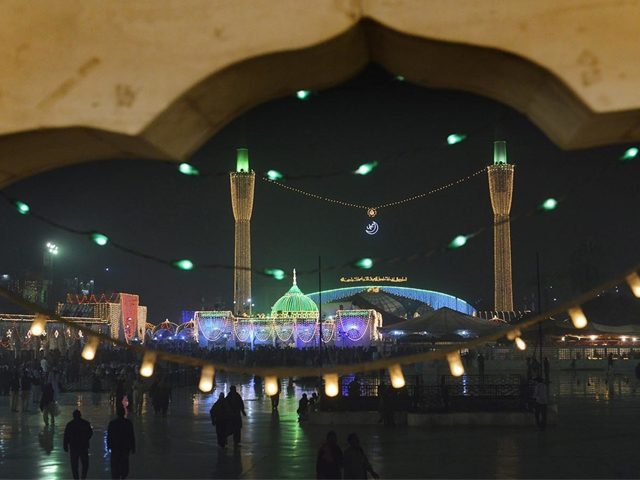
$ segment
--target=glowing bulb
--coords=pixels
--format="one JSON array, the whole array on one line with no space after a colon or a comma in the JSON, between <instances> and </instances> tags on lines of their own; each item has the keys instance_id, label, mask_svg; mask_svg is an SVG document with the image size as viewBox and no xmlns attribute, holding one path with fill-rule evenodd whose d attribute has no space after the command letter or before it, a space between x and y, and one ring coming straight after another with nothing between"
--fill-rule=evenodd
<instances>
[{"instance_id":1,"label":"glowing bulb","mask_svg":"<svg viewBox=\"0 0 640 480\"><path fill-rule=\"evenodd\" d=\"M401 364L395 364L388 368L392 386L397 389L401 388L405 386L405 380L402 371Z\"/></svg>"},{"instance_id":2,"label":"glowing bulb","mask_svg":"<svg viewBox=\"0 0 640 480\"><path fill-rule=\"evenodd\" d=\"M543 202L540 206L539 208L543 210L548 211L554 210L557 206L558 202L553 198L549 198Z\"/></svg>"},{"instance_id":3,"label":"glowing bulb","mask_svg":"<svg viewBox=\"0 0 640 480\"><path fill-rule=\"evenodd\" d=\"M580 307L569 308L568 313L572 321L575 328L580 329L585 327L588 323L585 315Z\"/></svg>"},{"instance_id":4,"label":"glowing bulb","mask_svg":"<svg viewBox=\"0 0 640 480\"><path fill-rule=\"evenodd\" d=\"M301 100L305 100L309 98L311 94L311 91L307 90L300 90L296 92L296 94L297 98Z\"/></svg>"},{"instance_id":5,"label":"glowing bulb","mask_svg":"<svg viewBox=\"0 0 640 480\"><path fill-rule=\"evenodd\" d=\"M194 264L189 260L185 259L186 260L174 261L172 265L177 268L183 270L191 270L194 268Z\"/></svg>"},{"instance_id":6,"label":"glowing bulb","mask_svg":"<svg viewBox=\"0 0 640 480\"><path fill-rule=\"evenodd\" d=\"M621 337L622 342L626 342L627 338L628 337L622 336L624 337Z\"/></svg>"},{"instance_id":7,"label":"glowing bulb","mask_svg":"<svg viewBox=\"0 0 640 480\"><path fill-rule=\"evenodd\" d=\"M325 388L325 394L329 397L334 397L338 395L339 391L338 378L338 374L324 374Z\"/></svg>"},{"instance_id":8,"label":"glowing bulb","mask_svg":"<svg viewBox=\"0 0 640 480\"><path fill-rule=\"evenodd\" d=\"M464 374L464 369L461 358L459 352L456 352L447 354L447 359L449 363L450 370L452 375L457 377Z\"/></svg>"},{"instance_id":9,"label":"glowing bulb","mask_svg":"<svg viewBox=\"0 0 640 480\"><path fill-rule=\"evenodd\" d=\"M269 180L276 181L283 179L284 175L281 173L275 170L269 170L266 175Z\"/></svg>"},{"instance_id":10,"label":"glowing bulb","mask_svg":"<svg viewBox=\"0 0 640 480\"><path fill-rule=\"evenodd\" d=\"M405 80L405 77L403 76L397 76L394 78L398 81L402 81L401 82Z\"/></svg>"},{"instance_id":11,"label":"glowing bulb","mask_svg":"<svg viewBox=\"0 0 640 480\"><path fill-rule=\"evenodd\" d=\"M199 176L200 172L188 163L181 163L178 168L179 168L180 173L190 176Z\"/></svg>"},{"instance_id":12,"label":"glowing bulb","mask_svg":"<svg viewBox=\"0 0 640 480\"><path fill-rule=\"evenodd\" d=\"M375 161L374 162L362 164L354 173L358 175L366 175L372 171L378 164L378 163L379 162Z\"/></svg>"},{"instance_id":13,"label":"glowing bulb","mask_svg":"<svg viewBox=\"0 0 640 480\"><path fill-rule=\"evenodd\" d=\"M41 336L44 331L47 321L47 317L41 313L37 313L32 324L30 329L31 335L36 336Z\"/></svg>"},{"instance_id":14,"label":"glowing bulb","mask_svg":"<svg viewBox=\"0 0 640 480\"><path fill-rule=\"evenodd\" d=\"M204 392L208 392L212 390L214 382L215 368L211 365L207 365L202 368L200 381L199 384L199 389Z\"/></svg>"},{"instance_id":15,"label":"glowing bulb","mask_svg":"<svg viewBox=\"0 0 640 480\"><path fill-rule=\"evenodd\" d=\"M279 269L266 269L265 268L264 273L269 276L273 276L275 279L280 280L284 279L286 275L284 271Z\"/></svg>"},{"instance_id":16,"label":"glowing bulb","mask_svg":"<svg viewBox=\"0 0 640 480\"><path fill-rule=\"evenodd\" d=\"M527 349L526 348L526 344L525 341L521 338L520 337L516 337L515 339L515 343L518 349L523 350Z\"/></svg>"},{"instance_id":17,"label":"glowing bulb","mask_svg":"<svg viewBox=\"0 0 640 480\"><path fill-rule=\"evenodd\" d=\"M637 156L639 152L639 148L632 147L625 151L625 152L620 158L620 160L624 161L633 159Z\"/></svg>"},{"instance_id":18,"label":"glowing bulb","mask_svg":"<svg viewBox=\"0 0 640 480\"><path fill-rule=\"evenodd\" d=\"M107 244L108 242L108 237L99 233L92 233L91 235L91 239L98 245L103 246Z\"/></svg>"},{"instance_id":19,"label":"glowing bulb","mask_svg":"<svg viewBox=\"0 0 640 480\"><path fill-rule=\"evenodd\" d=\"M278 393L278 378L274 376L267 376L265 379L265 393L270 396L275 395Z\"/></svg>"},{"instance_id":20,"label":"glowing bulb","mask_svg":"<svg viewBox=\"0 0 640 480\"><path fill-rule=\"evenodd\" d=\"M458 248L466 244L467 240L467 237L463 235L459 235L452 240L448 246L449 249L453 249Z\"/></svg>"},{"instance_id":21,"label":"glowing bulb","mask_svg":"<svg viewBox=\"0 0 640 480\"><path fill-rule=\"evenodd\" d=\"M90 361L94 359L99 345L100 341L99 337L92 335L87 336L87 341L84 348L82 352L82 356L85 360ZM83 333L80 330L79 334Z\"/></svg>"},{"instance_id":22,"label":"glowing bulb","mask_svg":"<svg viewBox=\"0 0 640 480\"><path fill-rule=\"evenodd\" d=\"M357 260L353 265L355 268L364 269L368 269L372 268L374 261L370 258L362 258L364 259Z\"/></svg>"},{"instance_id":23,"label":"glowing bulb","mask_svg":"<svg viewBox=\"0 0 640 480\"><path fill-rule=\"evenodd\" d=\"M30 210L30 207L26 204L22 202L15 200L12 203L17 210L20 214L28 214Z\"/></svg>"},{"instance_id":24,"label":"glowing bulb","mask_svg":"<svg viewBox=\"0 0 640 480\"><path fill-rule=\"evenodd\" d=\"M508 340L513 341L522 334L518 328L507 333L506 336Z\"/></svg>"},{"instance_id":25,"label":"glowing bulb","mask_svg":"<svg viewBox=\"0 0 640 480\"><path fill-rule=\"evenodd\" d=\"M157 357L156 352L147 351L143 357L142 364L140 370L140 375L144 377L151 377L154 372L154 368Z\"/></svg>"},{"instance_id":26,"label":"glowing bulb","mask_svg":"<svg viewBox=\"0 0 640 480\"><path fill-rule=\"evenodd\" d=\"M626 277L626 280L630 287L633 293L636 297L640 298L640 276L635 272L632 273Z\"/></svg>"},{"instance_id":27,"label":"glowing bulb","mask_svg":"<svg viewBox=\"0 0 640 480\"><path fill-rule=\"evenodd\" d=\"M447 142L449 145L453 145L461 142L465 140L467 137L465 134L461 134L457 133L459 134L452 134L447 137Z\"/></svg>"},{"instance_id":28,"label":"glowing bulb","mask_svg":"<svg viewBox=\"0 0 640 480\"><path fill-rule=\"evenodd\" d=\"M590 338L592 341L595 341L597 337L595 336L597 335L591 335Z\"/></svg>"}]
</instances>

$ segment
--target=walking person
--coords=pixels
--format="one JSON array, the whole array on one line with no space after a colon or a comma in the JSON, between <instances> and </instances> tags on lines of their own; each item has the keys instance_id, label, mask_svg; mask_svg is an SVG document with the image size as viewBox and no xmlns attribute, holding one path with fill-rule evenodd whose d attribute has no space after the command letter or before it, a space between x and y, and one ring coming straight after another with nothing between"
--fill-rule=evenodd
<instances>
[{"instance_id":1,"label":"walking person","mask_svg":"<svg viewBox=\"0 0 640 480\"><path fill-rule=\"evenodd\" d=\"M227 440L230 430L230 426L231 408L226 400L223 392L220 392L219 399L215 402L210 411L210 415L212 423L216 428L217 439L219 448L222 449L226 448Z\"/></svg>"},{"instance_id":2,"label":"walking person","mask_svg":"<svg viewBox=\"0 0 640 480\"><path fill-rule=\"evenodd\" d=\"M343 453L337 442L337 435L335 431L329 431L327 435L325 443L321 446L317 454L316 463L316 471L318 479L342 479L341 469L343 465Z\"/></svg>"},{"instance_id":3,"label":"walking person","mask_svg":"<svg viewBox=\"0 0 640 480\"><path fill-rule=\"evenodd\" d=\"M275 394L270 396L271 401L272 411L277 411L278 409L281 390L280 382L278 380L277 385L277 390Z\"/></svg>"},{"instance_id":4,"label":"walking person","mask_svg":"<svg viewBox=\"0 0 640 480\"><path fill-rule=\"evenodd\" d=\"M42 396L40 402L40 409L43 415L43 419L46 426L49 424L49 417L50 417L52 425L55 424L55 418L54 414L55 409L54 392L52 385L49 383L47 383L44 388Z\"/></svg>"},{"instance_id":5,"label":"walking person","mask_svg":"<svg viewBox=\"0 0 640 480\"><path fill-rule=\"evenodd\" d=\"M31 392L32 384L31 377L26 369L25 369L22 376L21 381L21 392L22 408L22 412L29 412L29 406L31 399Z\"/></svg>"},{"instance_id":6,"label":"walking person","mask_svg":"<svg viewBox=\"0 0 640 480\"><path fill-rule=\"evenodd\" d=\"M86 479L89 466L89 442L93 434L93 430L89 422L81 418L81 413L78 409L73 412L73 420L67 423L65 430L63 443L64 451L70 453L71 470L74 479ZM82 471L81 476L79 476L79 461L82 461Z\"/></svg>"},{"instance_id":7,"label":"walking person","mask_svg":"<svg viewBox=\"0 0 640 480\"><path fill-rule=\"evenodd\" d=\"M135 379L133 383L133 403L134 407L133 409L135 414L140 415L142 414L143 399L144 393L144 385L140 376L138 375Z\"/></svg>"},{"instance_id":8,"label":"walking person","mask_svg":"<svg viewBox=\"0 0 640 480\"><path fill-rule=\"evenodd\" d=\"M534 398L536 402L534 406L535 408L535 418L537 427L540 431L544 431L546 427L547 417L548 392L547 387L540 375L537 379L537 383L534 390Z\"/></svg>"},{"instance_id":9,"label":"walking person","mask_svg":"<svg viewBox=\"0 0 640 480\"><path fill-rule=\"evenodd\" d=\"M111 453L111 479L126 479L129 473L129 454L135 454L135 438L133 424L130 420L125 418L125 408L121 405L117 405L117 419L111 421L108 426L107 439L107 448Z\"/></svg>"},{"instance_id":10,"label":"walking person","mask_svg":"<svg viewBox=\"0 0 640 480\"><path fill-rule=\"evenodd\" d=\"M306 393L303 393L302 397L299 402L299 407L297 411L297 412L299 416L299 422L308 418L309 408L309 401Z\"/></svg>"},{"instance_id":11,"label":"walking person","mask_svg":"<svg viewBox=\"0 0 640 480\"><path fill-rule=\"evenodd\" d=\"M638 388L640 385L640 363L638 363L638 364L635 368L635 375L636 381L633 392L635 393Z\"/></svg>"},{"instance_id":12,"label":"walking person","mask_svg":"<svg viewBox=\"0 0 640 480\"><path fill-rule=\"evenodd\" d=\"M347 440L349 447L345 450L343 455L344 467L344 479L366 479L369 472L372 475L374 479L380 478L371 465L363 449L360 445L359 439L356 433L352 433L348 435Z\"/></svg>"},{"instance_id":13,"label":"walking person","mask_svg":"<svg viewBox=\"0 0 640 480\"><path fill-rule=\"evenodd\" d=\"M160 413L164 416L166 416L171 398L172 394L170 385L168 380L165 376L160 382L157 387L153 399L155 413Z\"/></svg>"},{"instance_id":14,"label":"walking person","mask_svg":"<svg viewBox=\"0 0 640 480\"><path fill-rule=\"evenodd\" d=\"M236 386L232 384L230 391L227 395L226 400L229 405L231 414L230 417L230 428L233 434L234 447L239 447L241 444L241 437L242 419L241 414L246 417L246 414L243 400L236 390Z\"/></svg>"},{"instance_id":15,"label":"walking person","mask_svg":"<svg viewBox=\"0 0 640 480\"><path fill-rule=\"evenodd\" d=\"M550 380L550 365L548 357L544 357L543 364L543 368L545 381L547 385L549 384Z\"/></svg>"},{"instance_id":16,"label":"walking person","mask_svg":"<svg viewBox=\"0 0 640 480\"><path fill-rule=\"evenodd\" d=\"M11 412L18 412L18 405L20 393L20 379L17 371L13 373L10 382L11 404Z\"/></svg>"},{"instance_id":17,"label":"walking person","mask_svg":"<svg viewBox=\"0 0 640 480\"><path fill-rule=\"evenodd\" d=\"M54 393L54 401L57 401L58 397L59 389L59 383L60 377L58 371L58 370L55 366L51 371L48 376L48 381L52 386Z\"/></svg>"}]
</instances>

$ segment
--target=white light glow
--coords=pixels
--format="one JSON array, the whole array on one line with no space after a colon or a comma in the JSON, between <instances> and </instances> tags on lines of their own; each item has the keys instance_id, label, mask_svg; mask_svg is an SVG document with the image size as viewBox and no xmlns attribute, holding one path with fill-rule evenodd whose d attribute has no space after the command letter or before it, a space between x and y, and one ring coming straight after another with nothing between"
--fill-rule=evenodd
<instances>
[{"instance_id":1,"label":"white light glow","mask_svg":"<svg viewBox=\"0 0 640 480\"><path fill-rule=\"evenodd\" d=\"M212 365L207 365L202 368L200 381L199 384L199 389L204 392L210 392L213 388L214 381L215 369Z\"/></svg>"},{"instance_id":2,"label":"white light glow","mask_svg":"<svg viewBox=\"0 0 640 480\"><path fill-rule=\"evenodd\" d=\"M275 395L278 393L278 378L274 376L267 376L265 379L265 393L270 396Z\"/></svg>"},{"instance_id":3,"label":"white light glow","mask_svg":"<svg viewBox=\"0 0 640 480\"><path fill-rule=\"evenodd\" d=\"M405 386L405 380L403 375L401 365L397 364L389 367L389 373L391 380L392 386L397 389L401 388Z\"/></svg>"},{"instance_id":4,"label":"white light glow","mask_svg":"<svg viewBox=\"0 0 640 480\"><path fill-rule=\"evenodd\" d=\"M585 315L580 307L569 308L568 313L572 321L575 328L580 329L586 327L587 323L588 323Z\"/></svg>"},{"instance_id":5,"label":"white light glow","mask_svg":"<svg viewBox=\"0 0 640 480\"><path fill-rule=\"evenodd\" d=\"M338 395L339 391L338 378L338 374L324 374L325 388L325 394L329 397L334 397Z\"/></svg>"},{"instance_id":6,"label":"white light glow","mask_svg":"<svg viewBox=\"0 0 640 480\"><path fill-rule=\"evenodd\" d=\"M36 314L33 322L31 326L30 331L33 336L41 336L44 331L46 324L48 318L44 315L40 313Z\"/></svg>"},{"instance_id":7,"label":"white light glow","mask_svg":"<svg viewBox=\"0 0 640 480\"><path fill-rule=\"evenodd\" d=\"M140 375L144 377L151 377L153 374L157 355L153 352L148 351L144 355L141 366L140 371Z\"/></svg>"}]
</instances>

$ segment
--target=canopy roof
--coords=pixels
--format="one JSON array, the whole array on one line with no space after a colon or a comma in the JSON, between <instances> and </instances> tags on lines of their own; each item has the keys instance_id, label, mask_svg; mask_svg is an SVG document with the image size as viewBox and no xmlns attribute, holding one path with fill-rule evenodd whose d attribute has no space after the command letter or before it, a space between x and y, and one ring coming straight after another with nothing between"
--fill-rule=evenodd
<instances>
[{"instance_id":1,"label":"canopy roof","mask_svg":"<svg viewBox=\"0 0 640 480\"><path fill-rule=\"evenodd\" d=\"M442 308L413 319L409 320L387 327L381 329L386 332L392 331L400 331L408 333L420 333L424 332L429 335L440 337L444 335L455 334L466 336L474 336L497 331L506 327L503 325L485 320L453 310L447 307Z\"/></svg>"}]
</instances>

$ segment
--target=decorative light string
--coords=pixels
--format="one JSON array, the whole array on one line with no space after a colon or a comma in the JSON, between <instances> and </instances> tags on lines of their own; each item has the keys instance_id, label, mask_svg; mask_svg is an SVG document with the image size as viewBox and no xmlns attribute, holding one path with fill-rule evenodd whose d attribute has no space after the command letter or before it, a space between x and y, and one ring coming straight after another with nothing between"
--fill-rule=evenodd
<instances>
[{"instance_id":1,"label":"decorative light string","mask_svg":"<svg viewBox=\"0 0 640 480\"><path fill-rule=\"evenodd\" d=\"M439 192L466 181L487 171L486 167L468 176L422 194L412 196L404 199L375 206L368 206L346 202L318 195L293 187L289 186L278 181L273 180L267 177L262 178L269 183L273 184L290 191L327 202L349 207L366 210L369 217L375 217L377 213L381 209L406 203L416 200L424 198L428 196Z\"/></svg>"}]
</instances>

